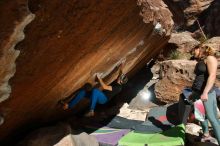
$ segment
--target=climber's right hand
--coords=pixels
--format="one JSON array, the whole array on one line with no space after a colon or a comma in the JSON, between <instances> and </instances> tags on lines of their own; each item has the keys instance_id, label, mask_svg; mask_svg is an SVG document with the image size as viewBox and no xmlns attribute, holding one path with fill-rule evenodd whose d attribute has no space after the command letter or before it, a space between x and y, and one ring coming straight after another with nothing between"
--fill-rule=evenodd
<instances>
[{"instance_id":1,"label":"climber's right hand","mask_svg":"<svg viewBox=\"0 0 220 146\"><path fill-rule=\"evenodd\" d=\"M66 103L63 104L63 109L66 110L68 109L68 104Z\"/></svg>"}]
</instances>

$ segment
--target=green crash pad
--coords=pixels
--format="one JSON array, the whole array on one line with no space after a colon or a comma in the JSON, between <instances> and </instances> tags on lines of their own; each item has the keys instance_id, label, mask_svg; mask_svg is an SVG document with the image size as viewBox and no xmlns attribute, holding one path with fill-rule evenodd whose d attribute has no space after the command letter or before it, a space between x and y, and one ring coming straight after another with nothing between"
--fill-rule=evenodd
<instances>
[{"instance_id":1,"label":"green crash pad","mask_svg":"<svg viewBox=\"0 0 220 146\"><path fill-rule=\"evenodd\" d=\"M119 146L171 146L184 145L185 135L185 128L184 124L182 124L165 131L159 133L151 134L142 133L130 132L122 138L121 138L119 142Z\"/></svg>"}]
</instances>

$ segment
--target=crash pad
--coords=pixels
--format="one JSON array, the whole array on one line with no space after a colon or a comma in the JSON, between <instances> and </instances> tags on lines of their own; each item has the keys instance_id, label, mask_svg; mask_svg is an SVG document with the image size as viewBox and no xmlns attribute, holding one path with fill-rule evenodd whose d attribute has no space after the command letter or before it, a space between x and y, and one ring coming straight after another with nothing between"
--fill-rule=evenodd
<instances>
[{"instance_id":1,"label":"crash pad","mask_svg":"<svg viewBox=\"0 0 220 146\"><path fill-rule=\"evenodd\" d=\"M179 124L180 124L179 121L178 112L176 112L178 109L178 104L176 103L171 105L156 107L151 109L148 114L146 121L140 124L136 125L134 125L134 129L136 132L151 133L156 133L164 131L170 129L170 128L175 126Z\"/></svg>"},{"instance_id":2,"label":"crash pad","mask_svg":"<svg viewBox=\"0 0 220 146\"><path fill-rule=\"evenodd\" d=\"M135 131L130 132L119 140L119 146L171 146L184 145L185 135L185 128L184 124L180 124L180 125L173 127L170 129L166 131L160 133L152 134L141 133L133 132Z\"/></svg>"},{"instance_id":3,"label":"crash pad","mask_svg":"<svg viewBox=\"0 0 220 146\"><path fill-rule=\"evenodd\" d=\"M135 129L133 128L137 125L141 125L139 124L143 123L143 121L135 120L127 119L119 116L115 116L106 126L111 128L122 129Z\"/></svg>"},{"instance_id":4,"label":"crash pad","mask_svg":"<svg viewBox=\"0 0 220 146\"><path fill-rule=\"evenodd\" d=\"M127 134L130 130L126 129L117 129L106 127L102 127L90 134L91 135L95 136L97 140L98 141L100 146L114 146L118 145L118 142L121 138L122 137Z\"/></svg>"}]
</instances>

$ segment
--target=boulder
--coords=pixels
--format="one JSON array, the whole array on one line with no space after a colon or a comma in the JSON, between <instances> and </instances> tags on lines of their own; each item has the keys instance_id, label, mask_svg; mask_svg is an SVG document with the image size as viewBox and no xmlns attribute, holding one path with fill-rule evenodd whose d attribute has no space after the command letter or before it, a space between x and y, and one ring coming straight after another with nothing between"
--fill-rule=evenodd
<instances>
[{"instance_id":1,"label":"boulder","mask_svg":"<svg viewBox=\"0 0 220 146\"><path fill-rule=\"evenodd\" d=\"M69 137L65 137L72 133L72 130L70 125L65 123L61 123L48 127L46 127L35 130L26 136L18 145L21 146L45 146L54 145L58 143L58 142L64 138L65 140L69 139ZM71 143L75 146L74 142ZM71 144L70 142L67 144Z\"/></svg>"},{"instance_id":2,"label":"boulder","mask_svg":"<svg viewBox=\"0 0 220 146\"><path fill-rule=\"evenodd\" d=\"M87 107L87 103L79 103L74 110L63 111L56 103L62 99L70 96L87 82L95 83L95 75L100 72L107 83L112 82L118 76L116 69L119 64L125 62L124 72L130 75L136 72L145 65L145 63L155 56L167 42L173 26L172 14L162 0L138 0L138 4L136 0L125 1L123 0L96 1L80 0L65 1L55 0L51 1L39 0L17 0L11 1L5 0L1 0L0 9L0 31L1 33L0 38L1 42L0 49L0 100L5 102L0 102L0 112L4 117L4 124L1 125L0 132L0 141L3 139L14 139L9 135L18 133L24 129L23 127L30 127L31 124L40 125L39 121L43 123L55 121L73 114ZM158 21L160 21L161 26L165 30L163 36L153 32ZM25 38L22 42L18 43L24 35L23 29L33 18L35 14L35 19L25 28ZM11 77L10 86L8 82ZM12 49L16 45L16 50Z\"/></svg>"},{"instance_id":3,"label":"boulder","mask_svg":"<svg viewBox=\"0 0 220 146\"><path fill-rule=\"evenodd\" d=\"M18 146L62 146L97 146L99 145L98 142L94 136L91 136L84 132L77 134L72 134L77 132L76 131L72 131L71 126L67 124L61 123L54 126L46 127L36 130L27 136L26 137L25 139L18 144Z\"/></svg>"},{"instance_id":4,"label":"boulder","mask_svg":"<svg viewBox=\"0 0 220 146\"><path fill-rule=\"evenodd\" d=\"M75 142L75 146L99 146L99 145L98 141L97 141L95 136L89 135L87 133L83 132L84 133L81 133L77 135L72 135L73 138ZM59 146L58 144L57 146Z\"/></svg>"},{"instance_id":5,"label":"boulder","mask_svg":"<svg viewBox=\"0 0 220 146\"><path fill-rule=\"evenodd\" d=\"M206 34L209 36L207 37L220 36L220 32L219 28L220 22L220 17L219 15L220 11L219 7L220 9L220 2L219 0L215 0L215 2L214 0L209 8L207 16L205 20L204 19L205 23L205 29L204 27Z\"/></svg>"},{"instance_id":6,"label":"boulder","mask_svg":"<svg viewBox=\"0 0 220 146\"><path fill-rule=\"evenodd\" d=\"M68 135L66 136L59 141L58 143L54 144L54 146L76 146L76 145L73 139L72 135Z\"/></svg>"},{"instance_id":7,"label":"boulder","mask_svg":"<svg viewBox=\"0 0 220 146\"><path fill-rule=\"evenodd\" d=\"M177 46L177 50L181 52L182 53L186 52L190 52L192 48L193 48L200 43L198 42L200 41L195 40L192 36L192 33L186 31L184 32L177 33L173 33L172 32L171 37L169 41L169 43L175 44Z\"/></svg>"},{"instance_id":8,"label":"boulder","mask_svg":"<svg viewBox=\"0 0 220 146\"><path fill-rule=\"evenodd\" d=\"M186 17L187 21L187 25L189 26L193 24L196 21L197 17L197 15L198 17L200 13L201 15L203 11L209 8L209 7L214 0L190 0L186 2L185 0L185 3L182 5L185 5L186 8L184 9L184 13Z\"/></svg>"},{"instance_id":9,"label":"boulder","mask_svg":"<svg viewBox=\"0 0 220 146\"><path fill-rule=\"evenodd\" d=\"M178 28L183 26L186 27L190 26L195 23L195 22L202 13L204 16L203 12L207 10L214 0L190 0L186 1L178 0L164 0L164 1L169 7L169 8L174 16L175 26L176 29L184 29L182 28ZM198 29L198 26L197 27Z\"/></svg>"},{"instance_id":10,"label":"boulder","mask_svg":"<svg viewBox=\"0 0 220 146\"><path fill-rule=\"evenodd\" d=\"M204 45L207 45L213 48L216 52L220 52L220 37L215 37L208 39L205 43L204 41Z\"/></svg>"},{"instance_id":11,"label":"boulder","mask_svg":"<svg viewBox=\"0 0 220 146\"><path fill-rule=\"evenodd\" d=\"M153 23L155 27L154 28L155 32L158 32L159 29L159 33L163 33L159 35L161 35L164 33L164 35L170 35L174 24L173 19L172 20L173 15L170 11L167 6L164 2L163 0L138 0L138 5L142 7L143 8L140 14L144 17L143 21L146 23L152 22ZM160 31L164 31L164 32L160 32Z\"/></svg>"},{"instance_id":12,"label":"boulder","mask_svg":"<svg viewBox=\"0 0 220 146\"><path fill-rule=\"evenodd\" d=\"M155 92L157 99L158 99L164 102L169 103L175 102L179 100L179 95L181 94L184 87L191 87L194 79L195 78L194 69L196 62L197 61L183 60L169 60L161 62L160 63L160 80L156 83L155 88ZM218 86L220 85L220 80L218 79L216 79L215 85Z\"/></svg>"},{"instance_id":13,"label":"boulder","mask_svg":"<svg viewBox=\"0 0 220 146\"><path fill-rule=\"evenodd\" d=\"M196 63L195 61L181 60L167 60L169 61L164 61L160 63L161 68L160 72L161 72L160 80L156 83L155 88L155 94L157 98L158 99L164 102L169 103L175 102L179 100L179 96L182 91L184 87L193 85L192 84L192 82L195 76L193 71Z\"/></svg>"}]
</instances>

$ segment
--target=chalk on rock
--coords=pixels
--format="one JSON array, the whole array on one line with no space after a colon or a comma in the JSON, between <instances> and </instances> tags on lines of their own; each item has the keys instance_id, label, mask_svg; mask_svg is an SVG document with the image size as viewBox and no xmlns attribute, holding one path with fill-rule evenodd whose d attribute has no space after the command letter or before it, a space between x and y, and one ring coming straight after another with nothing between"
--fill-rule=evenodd
<instances>
[{"instance_id":1,"label":"chalk on rock","mask_svg":"<svg viewBox=\"0 0 220 146\"><path fill-rule=\"evenodd\" d=\"M162 35L166 32L164 28L163 30L162 24L161 26L160 22L157 22L154 28L154 32L160 35Z\"/></svg>"},{"instance_id":2,"label":"chalk on rock","mask_svg":"<svg viewBox=\"0 0 220 146\"><path fill-rule=\"evenodd\" d=\"M95 74L95 78L97 76L101 78L102 78L102 77L104 73L100 73L98 72L96 73Z\"/></svg>"}]
</instances>

